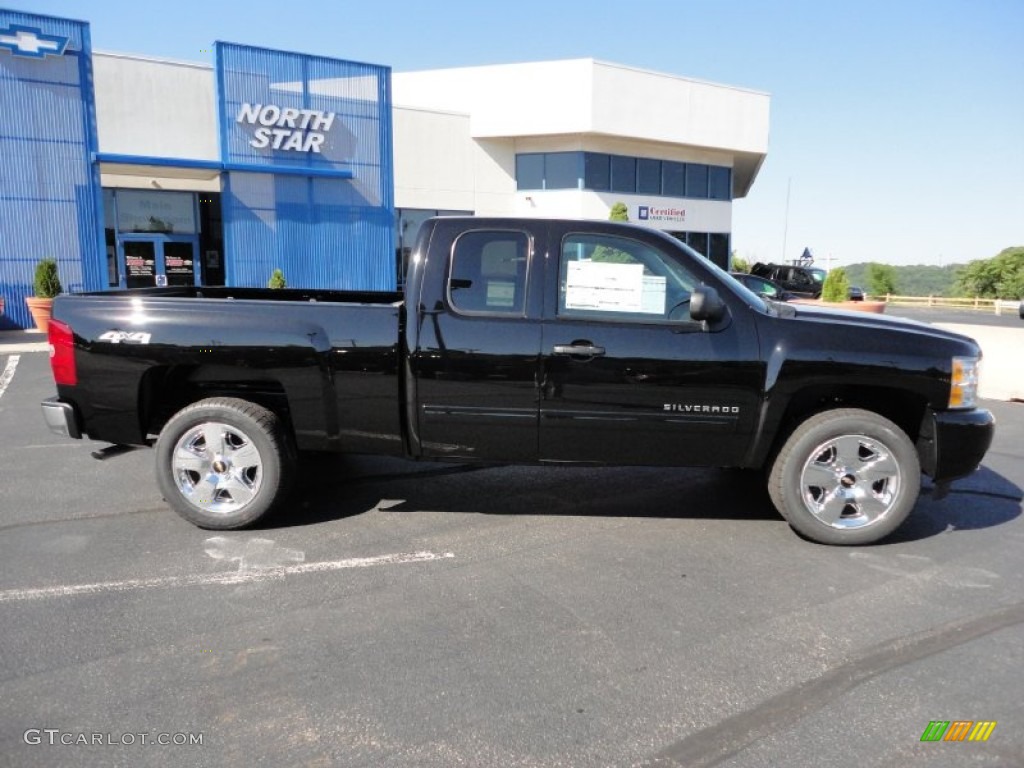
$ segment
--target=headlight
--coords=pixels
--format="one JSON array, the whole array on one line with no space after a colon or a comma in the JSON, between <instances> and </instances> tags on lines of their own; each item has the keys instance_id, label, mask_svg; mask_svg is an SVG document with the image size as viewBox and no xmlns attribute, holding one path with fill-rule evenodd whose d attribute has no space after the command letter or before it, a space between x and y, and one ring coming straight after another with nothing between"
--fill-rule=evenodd
<instances>
[{"instance_id":1,"label":"headlight","mask_svg":"<svg viewBox=\"0 0 1024 768\"><path fill-rule=\"evenodd\" d=\"M976 406L978 383L979 358L973 357L953 357L952 365L951 387L949 401L949 408L972 408Z\"/></svg>"}]
</instances>

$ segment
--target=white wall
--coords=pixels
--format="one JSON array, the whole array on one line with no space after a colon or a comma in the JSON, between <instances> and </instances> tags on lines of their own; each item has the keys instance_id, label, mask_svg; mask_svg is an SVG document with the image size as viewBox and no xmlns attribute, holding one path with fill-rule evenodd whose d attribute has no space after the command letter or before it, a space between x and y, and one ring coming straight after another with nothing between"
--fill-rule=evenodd
<instances>
[{"instance_id":1,"label":"white wall","mask_svg":"<svg viewBox=\"0 0 1024 768\"><path fill-rule=\"evenodd\" d=\"M394 104L464 112L471 115L471 130L474 137L503 137L586 132L590 130L591 108L590 85L591 59L449 69L392 74Z\"/></svg>"},{"instance_id":2,"label":"white wall","mask_svg":"<svg viewBox=\"0 0 1024 768\"><path fill-rule=\"evenodd\" d=\"M765 94L584 59L397 74L393 75L395 202L399 208L471 210L482 216L525 215L606 218L609 207L618 200L628 203L634 222L636 206L643 204L686 208L686 222L648 223L658 229L730 232L732 203L570 190L516 192L515 157L517 152L588 151L733 166L741 196L757 172L742 171L736 158L762 158L767 150L768 98ZM94 63L100 150L107 153L205 160L219 160L214 73L208 65L152 60L143 57L96 53ZM220 181L194 172L113 166L102 169L105 186L176 189L217 190Z\"/></svg>"},{"instance_id":3,"label":"white wall","mask_svg":"<svg viewBox=\"0 0 1024 768\"><path fill-rule=\"evenodd\" d=\"M767 94L730 86L709 83L595 61L593 72L593 131L600 133L714 149L763 153L767 152L769 121L769 98Z\"/></svg>"},{"instance_id":4,"label":"white wall","mask_svg":"<svg viewBox=\"0 0 1024 768\"><path fill-rule=\"evenodd\" d=\"M503 213L507 215L547 218L576 218L606 220L613 205L619 201L627 205L630 222L665 231L685 231L727 233L731 232L731 204L724 201L697 200L597 192L569 189L565 190L525 191L516 193L512 208ZM640 221L638 208L642 205L663 209L669 208L686 213L673 216L672 220L666 221L652 220Z\"/></svg>"},{"instance_id":5,"label":"white wall","mask_svg":"<svg viewBox=\"0 0 1024 768\"><path fill-rule=\"evenodd\" d=\"M469 115L415 109L395 108L393 112L395 184L395 205L400 208L471 210L475 209L474 143L469 134Z\"/></svg>"},{"instance_id":6,"label":"white wall","mask_svg":"<svg viewBox=\"0 0 1024 768\"><path fill-rule=\"evenodd\" d=\"M97 122L100 152L204 160L219 160L214 79L213 69L209 65L163 61L116 54L94 53L93 59Z\"/></svg>"},{"instance_id":7,"label":"white wall","mask_svg":"<svg viewBox=\"0 0 1024 768\"><path fill-rule=\"evenodd\" d=\"M768 149L770 97L765 93L585 59L574 60L477 67L393 74L393 96L396 104L431 109L456 110L470 115L470 135L476 139L516 138L518 151L554 151L584 149L732 166L735 197L746 196L757 174ZM529 150L531 137L537 141Z\"/></svg>"}]
</instances>

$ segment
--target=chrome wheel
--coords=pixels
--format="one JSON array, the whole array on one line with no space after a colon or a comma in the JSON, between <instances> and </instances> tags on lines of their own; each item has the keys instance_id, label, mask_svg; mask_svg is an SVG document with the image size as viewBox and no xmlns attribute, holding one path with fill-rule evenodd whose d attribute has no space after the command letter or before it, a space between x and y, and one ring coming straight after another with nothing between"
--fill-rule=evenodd
<instances>
[{"instance_id":1,"label":"chrome wheel","mask_svg":"<svg viewBox=\"0 0 1024 768\"><path fill-rule=\"evenodd\" d=\"M199 424L187 430L174 445L171 460L172 475L175 485L185 500L206 512L221 515L233 514L245 508L258 494L264 478L263 460L251 437L237 427L223 422L211 421Z\"/></svg>"},{"instance_id":2,"label":"chrome wheel","mask_svg":"<svg viewBox=\"0 0 1024 768\"><path fill-rule=\"evenodd\" d=\"M820 444L811 451L800 472L799 478L801 499L808 511L821 522L836 529L856 529L873 525L887 516L899 500L903 478L899 462L891 449L879 439L860 434L850 434L832 438Z\"/></svg>"}]
</instances>

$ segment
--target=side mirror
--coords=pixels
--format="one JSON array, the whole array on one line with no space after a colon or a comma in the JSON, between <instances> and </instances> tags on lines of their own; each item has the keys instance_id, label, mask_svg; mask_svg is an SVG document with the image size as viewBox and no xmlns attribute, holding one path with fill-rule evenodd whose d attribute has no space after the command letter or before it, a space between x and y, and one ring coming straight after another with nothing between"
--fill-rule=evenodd
<instances>
[{"instance_id":1,"label":"side mirror","mask_svg":"<svg viewBox=\"0 0 1024 768\"><path fill-rule=\"evenodd\" d=\"M726 313L726 306L715 288L708 285L701 285L694 289L690 302L690 316L694 321L716 322L722 319Z\"/></svg>"}]
</instances>

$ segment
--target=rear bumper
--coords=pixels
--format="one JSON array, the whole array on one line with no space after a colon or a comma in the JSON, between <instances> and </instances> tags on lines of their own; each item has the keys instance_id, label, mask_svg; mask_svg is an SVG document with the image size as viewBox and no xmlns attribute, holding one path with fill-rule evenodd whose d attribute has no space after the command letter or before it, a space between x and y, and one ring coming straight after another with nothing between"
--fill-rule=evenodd
<instances>
[{"instance_id":1,"label":"rear bumper","mask_svg":"<svg viewBox=\"0 0 1024 768\"><path fill-rule=\"evenodd\" d=\"M44 420L52 433L81 440L82 434L77 415L73 406L54 397L44 400L41 404Z\"/></svg>"},{"instance_id":2,"label":"rear bumper","mask_svg":"<svg viewBox=\"0 0 1024 768\"><path fill-rule=\"evenodd\" d=\"M968 475L979 466L993 439L995 427L995 417L988 411L981 408L962 411L948 411L936 412L929 410L925 417L917 445L921 461L922 470L937 483L943 483Z\"/></svg>"}]
</instances>

